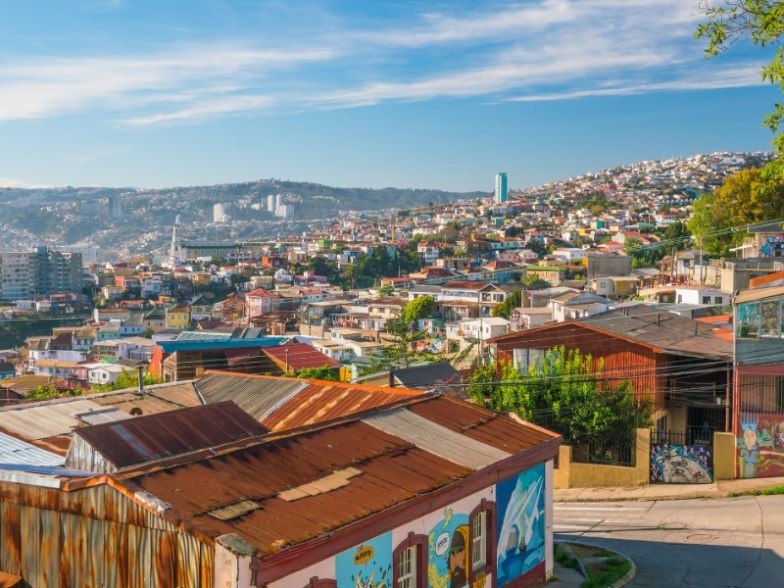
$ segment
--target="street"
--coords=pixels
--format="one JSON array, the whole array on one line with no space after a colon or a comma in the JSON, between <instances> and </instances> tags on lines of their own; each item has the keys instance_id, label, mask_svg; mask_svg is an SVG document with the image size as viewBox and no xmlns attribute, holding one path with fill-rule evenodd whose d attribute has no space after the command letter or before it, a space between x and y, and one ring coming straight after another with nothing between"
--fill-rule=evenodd
<instances>
[{"instance_id":1,"label":"street","mask_svg":"<svg viewBox=\"0 0 784 588\"><path fill-rule=\"evenodd\" d=\"M554 530L557 540L572 540L599 545L615 550L631 558L637 566L637 574L630 587L675 587L680 586L766 588L784 586L784 496L752 497L636 502L555 502Z\"/></svg>"}]
</instances>

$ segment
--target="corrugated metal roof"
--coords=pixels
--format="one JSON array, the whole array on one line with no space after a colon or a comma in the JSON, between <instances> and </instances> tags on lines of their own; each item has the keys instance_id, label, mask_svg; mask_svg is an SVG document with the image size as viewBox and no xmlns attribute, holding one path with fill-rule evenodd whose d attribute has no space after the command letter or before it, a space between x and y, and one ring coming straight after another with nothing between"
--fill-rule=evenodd
<instances>
[{"instance_id":1,"label":"corrugated metal roof","mask_svg":"<svg viewBox=\"0 0 784 588\"><path fill-rule=\"evenodd\" d=\"M207 447L216 446L246 437L263 434L269 431L232 402L223 402L215 404L188 408L122 421L76 429L75 434L82 438L110 463L118 468L163 458Z\"/></svg>"},{"instance_id":2,"label":"corrugated metal roof","mask_svg":"<svg viewBox=\"0 0 784 588\"><path fill-rule=\"evenodd\" d=\"M111 475L121 483L126 481L172 506L164 515L173 523L195 528L210 538L233 532L260 551L261 557L330 532L453 483L494 461L509 455L510 444L522 451L558 439L556 435L513 421L510 417L450 398L427 396L412 397L405 408L393 408L390 415L335 422L290 434L271 434L250 443L244 442L211 451L176 458L150 466ZM474 461L472 468L432 452L446 452L456 459ZM379 427L396 428L410 440L386 432ZM440 415L441 424L433 422L425 413ZM462 452L445 446L451 443L460 443ZM512 442L502 439L511 434Z\"/></svg>"},{"instance_id":3,"label":"corrugated metal roof","mask_svg":"<svg viewBox=\"0 0 784 588\"><path fill-rule=\"evenodd\" d=\"M363 421L386 432L406 440L431 453L475 470L480 469L510 456L511 454L472 439L433 422L406 409L402 408L363 419Z\"/></svg>"},{"instance_id":4,"label":"corrugated metal roof","mask_svg":"<svg viewBox=\"0 0 784 588\"><path fill-rule=\"evenodd\" d=\"M293 397L282 404L260 421L274 432L306 426L350 415L391 404L421 394L419 390L343 383L331 383L309 380L302 380L308 384Z\"/></svg>"},{"instance_id":5,"label":"corrugated metal roof","mask_svg":"<svg viewBox=\"0 0 784 588\"><path fill-rule=\"evenodd\" d=\"M26 440L36 440L70 433L73 429L83 425L82 421L72 415L76 413L83 413L104 408L92 400L78 398L64 402L55 402L38 404L34 406L17 405L0 411L0 428Z\"/></svg>"},{"instance_id":6,"label":"corrugated metal roof","mask_svg":"<svg viewBox=\"0 0 784 588\"><path fill-rule=\"evenodd\" d=\"M318 368L326 366L333 367L339 367L341 363L322 353L310 345L303 343L296 343L274 347L264 348L262 352L274 359L278 364L282 365L287 362L290 369L296 371L308 368Z\"/></svg>"},{"instance_id":7,"label":"corrugated metal roof","mask_svg":"<svg viewBox=\"0 0 784 588\"><path fill-rule=\"evenodd\" d=\"M308 386L308 381L286 378L251 377L244 375L209 373L194 383L200 393L208 404L228 400L232 401L258 421L262 421L268 414L286 400Z\"/></svg>"},{"instance_id":8,"label":"corrugated metal roof","mask_svg":"<svg viewBox=\"0 0 784 588\"><path fill-rule=\"evenodd\" d=\"M63 456L47 451L6 434L0 432L0 469L6 464L23 465L48 466L62 466L65 461Z\"/></svg>"}]
</instances>

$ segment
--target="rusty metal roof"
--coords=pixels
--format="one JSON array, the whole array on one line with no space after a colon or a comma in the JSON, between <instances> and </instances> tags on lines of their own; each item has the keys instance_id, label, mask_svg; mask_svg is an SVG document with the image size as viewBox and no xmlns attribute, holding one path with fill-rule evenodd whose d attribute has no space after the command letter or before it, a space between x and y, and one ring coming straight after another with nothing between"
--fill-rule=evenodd
<instances>
[{"instance_id":1,"label":"rusty metal roof","mask_svg":"<svg viewBox=\"0 0 784 588\"><path fill-rule=\"evenodd\" d=\"M418 391L396 388L314 380L240 374L228 372L210 372L196 381L195 385L208 404L216 401L231 400L271 430L276 431L291 429L346 416L392 403L422 393Z\"/></svg>"},{"instance_id":2,"label":"rusty metal roof","mask_svg":"<svg viewBox=\"0 0 784 588\"><path fill-rule=\"evenodd\" d=\"M117 481L147 492L172 506L162 516L213 538L231 532L259 550L260 558L320 536L453 483L488 465L502 460L511 453L534 448L546 442L557 443L558 436L518 422L507 416L448 397L420 395L394 407L288 433L274 433L210 451L203 451L112 474ZM448 443L459 443L461 450L449 449Z\"/></svg>"},{"instance_id":3,"label":"rusty metal roof","mask_svg":"<svg viewBox=\"0 0 784 588\"><path fill-rule=\"evenodd\" d=\"M262 349L262 352L272 358L277 363L282 366L287 362L290 369L298 372L303 369L310 368L320 368L325 366L332 367L340 367L341 363L322 353L316 349L311 345L303 343L293 343L274 347L269 347Z\"/></svg>"},{"instance_id":4,"label":"rusty metal roof","mask_svg":"<svg viewBox=\"0 0 784 588\"><path fill-rule=\"evenodd\" d=\"M215 404L181 409L164 413L80 428L74 433L82 438L109 462L119 468L159 459L207 447L212 447L250 436L263 434L269 431L232 402L223 402Z\"/></svg>"}]
</instances>

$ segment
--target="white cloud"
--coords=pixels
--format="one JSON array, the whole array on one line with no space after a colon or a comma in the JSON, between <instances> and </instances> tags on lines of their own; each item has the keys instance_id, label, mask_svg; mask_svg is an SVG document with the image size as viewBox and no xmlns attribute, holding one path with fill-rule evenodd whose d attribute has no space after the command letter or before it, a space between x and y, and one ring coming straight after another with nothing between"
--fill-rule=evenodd
<instances>
[{"instance_id":1,"label":"white cloud","mask_svg":"<svg viewBox=\"0 0 784 588\"><path fill-rule=\"evenodd\" d=\"M257 41L222 43L212 41L141 55L128 56L7 58L0 65L0 122L84 112L103 113L130 126L183 123L215 117L264 112L271 109L342 108L375 104L390 100L422 101L443 97L453 98L487 96L500 101L512 94L520 101L568 99L582 96L676 90L708 71L717 72L715 64L706 64L692 36L698 14L689 0L541 0L462 12L415 15L380 28L354 26L357 30L325 30L320 37L309 37L296 46L266 42L277 49L261 49ZM703 88L753 84L746 78L727 78L702 82ZM625 88L610 84L616 79L634 79ZM672 67L678 67L680 81L668 81ZM280 31L281 38L298 38L290 32Z\"/></svg>"}]
</instances>

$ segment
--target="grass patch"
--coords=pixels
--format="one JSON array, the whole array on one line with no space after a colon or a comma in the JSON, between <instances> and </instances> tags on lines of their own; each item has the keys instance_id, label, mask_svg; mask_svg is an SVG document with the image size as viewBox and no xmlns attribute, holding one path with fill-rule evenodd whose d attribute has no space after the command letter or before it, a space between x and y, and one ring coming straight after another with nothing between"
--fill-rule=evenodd
<instances>
[{"instance_id":1,"label":"grass patch","mask_svg":"<svg viewBox=\"0 0 784 588\"><path fill-rule=\"evenodd\" d=\"M582 573L579 564L576 559L561 546L556 543L555 550L555 561L562 566Z\"/></svg>"},{"instance_id":2,"label":"grass patch","mask_svg":"<svg viewBox=\"0 0 784 588\"><path fill-rule=\"evenodd\" d=\"M784 495L784 485L776 485L768 488L744 491L735 492L731 492L728 494L730 497L751 496L759 496Z\"/></svg>"},{"instance_id":3,"label":"grass patch","mask_svg":"<svg viewBox=\"0 0 784 588\"><path fill-rule=\"evenodd\" d=\"M605 588L611 585L625 575L631 568L631 564L627 559L620 557L611 557L604 560L587 565L586 567L589 577L586 581L582 583L581 588Z\"/></svg>"}]
</instances>

